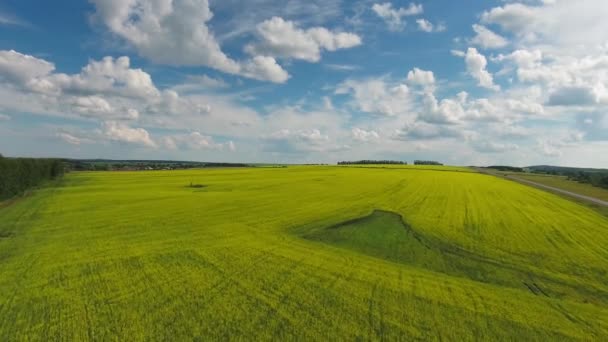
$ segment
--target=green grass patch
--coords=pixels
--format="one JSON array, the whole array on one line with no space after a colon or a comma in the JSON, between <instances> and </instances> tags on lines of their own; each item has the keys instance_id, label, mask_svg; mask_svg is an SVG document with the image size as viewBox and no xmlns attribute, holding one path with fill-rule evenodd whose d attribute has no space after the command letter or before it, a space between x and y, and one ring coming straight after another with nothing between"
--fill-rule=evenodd
<instances>
[{"instance_id":1,"label":"green grass patch","mask_svg":"<svg viewBox=\"0 0 608 342\"><path fill-rule=\"evenodd\" d=\"M467 278L475 281L528 290L534 294L549 297L568 298L608 304L608 292L586 291L575 283L534 270L533 265L515 264L502 260L489 258L483 255L473 253L462 248L424 235L416 231L397 213L375 209L370 215L340 223L323 229L315 230L303 236L307 239L323 242L379 258L452 276Z\"/></svg>"}]
</instances>

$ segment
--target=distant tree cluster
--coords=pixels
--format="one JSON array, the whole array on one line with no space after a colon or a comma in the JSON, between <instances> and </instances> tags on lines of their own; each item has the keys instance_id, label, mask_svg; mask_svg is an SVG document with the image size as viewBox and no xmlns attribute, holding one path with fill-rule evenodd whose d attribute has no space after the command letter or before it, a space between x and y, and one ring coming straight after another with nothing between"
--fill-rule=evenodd
<instances>
[{"instance_id":1,"label":"distant tree cluster","mask_svg":"<svg viewBox=\"0 0 608 342\"><path fill-rule=\"evenodd\" d=\"M361 160L357 161L342 161L338 162L338 165L407 165L407 162L402 161L386 160Z\"/></svg>"},{"instance_id":2,"label":"distant tree cluster","mask_svg":"<svg viewBox=\"0 0 608 342\"><path fill-rule=\"evenodd\" d=\"M64 172L64 165L60 159L43 159L21 158L5 158L0 155L0 199L7 199L23 193L28 189L32 188L39 185L45 181L55 179L62 176Z\"/></svg>"},{"instance_id":3,"label":"distant tree cluster","mask_svg":"<svg viewBox=\"0 0 608 342\"><path fill-rule=\"evenodd\" d=\"M522 168L520 167L504 166L501 165L497 166L488 166L487 168L501 171L514 172L522 172L526 171Z\"/></svg>"},{"instance_id":4,"label":"distant tree cluster","mask_svg":"<svg viewBox=\"0 0 608 342\"><path fill-rule=\"evenodd\" d=\"M415 160L414 163L414 165L442 165L444 164L435 161L417 160Z\"/></svg>"},{"instance_id":5,"label":"distant tree cluster","mask_svg":"<svg viewBox=\"0 0 608 342\"><path fill-rule=\"evenodd\" d=\"M579 171L579 172L566 173L566 175L569 180L573 180L582 183L587 183L595 186L604 188L608 190L608 173L588 172Z\"/></svg>"},{"instance_id":6,"label":"distant tree cluster","mask_svg":"<svg viewBox=\"0 0 608 342\"><path fill-rule=\"evenodd\" d=\"M592 184L591 185L608 189L608 169L581 168L567 167L540 165L538 166L532 166L525 168L533 173L554 175L567 177L568 180L576 181L582 183Z\"/></svg>"},{"instance_id":7,"label":"distant tree cluster","mask_svg":"<svg viewBox=\"0 0 608 342\"><path fill-rule=\"evenodd\" d=\"M65 162L68 166L70 170L79 171L133 171L156 170L168 170L213 167L245 167L249 166L248 164L238 163L204 162L172 161L137 160L116 160L86 159L82 160L66 159Z\"/></svg>"}]
</instances>

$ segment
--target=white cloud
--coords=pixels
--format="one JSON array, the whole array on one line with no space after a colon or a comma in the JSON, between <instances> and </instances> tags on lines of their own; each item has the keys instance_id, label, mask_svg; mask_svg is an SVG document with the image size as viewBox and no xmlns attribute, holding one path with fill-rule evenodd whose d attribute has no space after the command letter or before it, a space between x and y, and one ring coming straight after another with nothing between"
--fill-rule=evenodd
<instances>
[{"instance_id":1,"label":"white cloud","mask_svg":"<svg viewBox=\"0 0 608 342\"><path fill-rule=\"evenodd\" d=\"M13 50L0 50L0 79L5 79L6 81L15 82L21 86L25 86L30 81L41 77L45 77L55 70L55 66L53 64L41 59L28 55L22 54Z\"/></svg>"},{"instance_id":2,"label":"white cloud","mask_svg":"<svg viewBox=\"0 0 608 342\"><path fill-rule=\"evenodd\" d=\"M562 156L563 153L559 147L554 145L551 141L544 139L539 139L538 142L538 148L543 155L550 157L558 157Z\"/></svg>"},{"instance_id":3,"label":"white cloud","mask_svg":"<svg viewBox=\"0 0 608 342\"><path fill-rule=\"evenodd\" d=\"M333 51L355 47L361 44L361 38L356 34L344 32L333 32L321 27L315 27L304 30L297 27L295 23L290 21L286 21L279 17L274 17L257 25L256 35L259 41L246 46L245 50L250 54L255 55L262 55L275 57L301 59L310 62L318 62L321 58L321 54L322 50Z\"/></svg>"},{"instance_id":4,"label":"white cloud","mask_svg":"<svg viewBox=\"0 0 608 342\"><path fill-rule=\"evenodd\" d=\"M236 148L234 142L230 141L223 143L216 143L212 137L203 134L197 131L186 134L181 134L166 136L162 138L162 145L167 148L173 150L178 149L201 150L225 150L233 152Z\"/></svg>"},{"instance_id":5,"label":"white cloud","mask_svg":"<svg viewBox=\"0 0 608 342\"><path fill-rule=\"evenodd\" d=\"M446 30L446 29L445 25L441 24L434 24L429 21L425 19L417 19L416 22L418 26L419 30L429 33L436 32L442 32Z\"/></svg>"},{"instance_id":6,"label":"white cloud","mask_svg":"<svg viewBox=\"0 0 608 342\"><path fill-rule=\"evenodd\" d=\"M337 145L330 139L328 135L324 134L317 128L310 129L296 130L286 128L273 132L268 135L262 136L262 139L265 143L265 148L267 151L276 152L291 153L295 152L299 153L306 152L334 152L351 148L346 145Z\"/></svg>"},{"instance_id":7,"label":"white cloud","mask_svg":"<svg viewBox=\"0 0 608 342\"><path fill-rule=\"evenodd\" d=\"M507 74L515 70L518 82L535 85L543 94L548 105L561 106L584 106L591 107L608 103L608 55L591 55L580 58L571 56L565 52L560 54L546 55L539 49L530 50L524 49L519 49L507 55L499 55L493 60L506 64L501 74Z\"/></svg>"},{"instance_id":8,"label":"white cloud","mask_svg":"<svg viewBox=\"0 0 608 342\"><path fill-rule=\"evenodd\" d=\"M130 57L124 56L119 58L105 57L99 61L90 61L88 65L83 68L79 74L70 76L63 74L56 74L49 80L67 92L71 91L81 93L97 94L102 93L128 97L143 98L158 96L159 92L157 88L153 84L151 76L147 73L140 69L132 69L130 66Z\"/></svg>"},{"instance_id":9,"label":"white cloud","mask_svg":"<svg viewBox=\"0 0 608 342\"><path fill-rule=\"evenodd\" d=\"M450 138L463 138L463 133L459 131L456 127L450 126L432 124L424 122L416 122L414 123L407 123L402 128L395 131L392 138L396 140L412 141L419 140L430 140Z\"/></svg>"},{"instance_id":10,"label":"white cloud","mask_svg":"<svg viewBox=\"0 0 608 342\"><path fill-rule=\"evenodd\" d=\"M150 147L157 147L156 143L151 138L148 132L142 128L132 128L123 123L114 121L108 121L103 123L102 127L104 136L110 140L125 143L130 143Z\"/></svg>"},{"instance_id":11,"label":"white cloud","mask_svg":"<svg viewBox=\"0 0 608 342\"><path fill-rule=\"evenodd\" d=\"M20 110L49 113L64 115L75 115L88 118L99 118L103 120L135 120L139 118L139 110L135 108L147 103L159 102L160 92L155 86L149 74L140 69L134 69L130 67L130 60L127 56L118 58L106 57L99 61L91 61L77 74L70 75L54 72L55 68L53 64L47 61L13 51L0 51L0 82L7 86L4 91L11 89L26 100L20 102L16 109Z\"/></svg>"},{"instance_id":12,"label":"white cloud","mask_svg":"<svg viewBox=\"0 0 608 342\"><path fill-rule=\"evenodd\" d=\"M95 17L105 25L111 33L123 39L137 50L140 55L156 63L169 65L188 66L207 66L231 74L241 75L252 78L280 83L286 81L285 70L277 75L278 64L268 59L239 62L232 59L223 52L218 42L207 26L213 15L209 7L208 0L197 0L183 1L161 0L150 2L139 0L120 1L90 0L96 7ZM271 70L263 69L268 66Z\"/></svg>"},{"instance_id":13,"label":"white cloud","mask_svg":"<svg viewBox=\"0 0 608 342\"><path fill-rule=\"evenodd\" d=\"M329 111L333 110L335 109L332 101L330 97L326 96L325 95L322 99L323 103L323 109Z\"/></svg>"},{"instance_id":14,"label":"white cloud","mask_svg":"<svg viewBox=\"0 0 608 342\"><path fill-rule=\"evenodd\" d=\"M211 106L207 104L203 104L198 101L193 101L187 97L185 98L180 96L176 91L170 90L164 90L159 97L154 99L145 109L146 112L151 114L178 115L182 114L187 115L205 115L211 112L212 110Z\"/></svg>"},{"instance_id":15,"label":"white cloud","mask_svg":"<svg viewBox=\"0 0 608 342\"><path fill-rule=\"evenodd\" d=\"M608 23L605 19L608 15L608 7L603 0L579 0L577 1L556 1L552 2L546 1L542 4L532 5L517 3L513 3L491 9L482 14L481 19L483 23L498 25L503 30L513 34L517 37L519 44L551 46L562 51L569 48L577 48L578 52L571 51L575 53L583 53L587 50L605 42L608 29ZM584 46L588 49L580 48Z\"/></svg>"},{"instance_id":16,"label":"white cloud","mask_svg":"<svg viewBox=\"0 0 608 342\"><path fill-rule=\"evenodd\" d=\"M475 141L471 144L474 149L479 152L484 153L502 153L510 151L514 151L519 149L519 146L511 143L507 143L491 141L487 140L481 140L479 141Z\"/></svg>"},{"instance_id":17,"label":"white cloud","mask_svg":"<svg viewBox=\"0 0 608 342\"><path fill-rule=\"evenodd\" d=\"M256 56L242 66L241 74L247 77L260 80L266 80L277 83L284 83L291 77L276 61L273 57L263 56Z\"/></svg>"},{"instance_id":18,"label":"white cloud","mask_svg":"<svg viewBox=\"0 0 608 342\"><path fill-rule=\"evenodd\" d=\"M409 71L407 76L407 80L409 84L422 86L425 87L434 86L435 80L434 73L431 71L422 70L418 68L414 68L414 69Z\"/></svg>"},{"instance_id":19,"label":"white cloud","mask_svg":"<svg viewBox=\"0 0 608 342\"><path fill-rule=\"evenodd\" d=\"M423 97L423 109L419 115L419 119L428 123L439 124L452 124L458 122L465 116L465 112L461 102L450 99L444 99L439 102L431 91L426 91Z\"/></svg>"},{"instance_id":20,"label":"white cloud","mask_svg":"<svg viewBox=\"0 0 608 342\"><path fill-rule=\"evenodd\" d=\"M11 117L9 115L1 114L0 115L0 121L7 121L11 120Z\"/></svg>"},{"instance_id":21,"label":"white cloud","mask_svg":"<svg viewBox=\"0 0 608 342\"><path fill-rule=\"evenodd\" d=\"M419 4L410 3L409 7L405 8L393 8L392 4L387 2L382 4L377 3L372 6L372 10L381 18L383 19L388 26L389 30L394 31L400 31L404 29L407 23L403 20L404 17L418 15L423 13L423 6Z\"/></svg>"},{"instance_id":22,"label":"white cloud","mask_svg":"<svg viewBox=\"0 0 608 342\"><path fill-rule=\"evenodd\" d=\"M60 132L58 133L57 134L57 138L58 137L65 142L72 145L80 145L81 143L81 139L70 134L65 132Z\"/></svg>"},{"instance_id":23,"label":"white cloud","mask_svg":"<svg viewBox=\"0 0 608 342\"><path fill-rule=\"evenodd\" d=\"M474 78L478 81L478 85L482 87L494 90L498 90L501 88L494 84L493 77L486 69L487 65L487 59L483 55L478 52L476 48L469 48L466 53L464 57L468 73Z\"/></svg>"},{"instance_id":24,"label":"white cloud","mask_svg":"<svg viewBox=\"0 0 608 342\"><path fill-rule=\"evenodd\" d=\"M407 85L398 83L391 84L381 77L376 79L358 80L347 80L340 84L335 91L336 94L350 94L353 99L352 105L357 109L366 113L393 116L400 114L407 113L411 105L411 99L409 89Z\"/></svg>"},{"instance_id":25,"label":"white cloud","mask_svg":"<svg viewBox=\"0 0 608 342\"><path fill-rule=\"evenodd\" d=\"M344 72L348 71L352 71L360 69L361 67L356 65L342 64L324 64L324 68L325 67L331 70L338 71L344 71Z\"/></svg>"},{"instance_id":26,"label":"white cloud","mask_svg":"<svg viewBox=\"0 0 608 342\"><path fill-rule=\"evenodd\" d=\"M126 1L118 0L90 0L96 7L96 17L102 21L112 33L122 38L135 47L139 54L157 63L173 65L206 65L228 73L238 73L239 65L223 53L218 43L206 24L213 16L207 0L176 1L166 0L160 0L151 2L140 0L130 0Z\"/></svg>"},{"instance_id":27,"label":"white cloud","mask_svg":"<svg viewBox=\"0 0 608 342\"><path fill-rule=\"evenodd\" d=\"M464 58L466 55L467 54L463 51L459 50L451 50L450 52L453 56L460 57Z\"/></svg>"},{"instance_id":28,"label":"white cloud","mask_svg":"<svg viewBox=\"0 0 608 342\"><path fill-rule=\"evenodd\" d=\"M499 35L482 25L474 24L473 29L477 35L471 39L471 43L485 49L493 49L500 48L504 47L508 45L508 41L503 37Z\"/></svg>"},{"instance_id":29,"label":"white cloud","mask_svg":"<svg viewBox=\"0 0 608 342\"><path fill-rule=\"evenodd\" d=\"M144 98L157 95L158 91L152 82L151 76L142 70L130 68L130 59L126 56L115 59L111 57L106 57L99 61L90 61L88 65L83 68L79 74L69 75L53 72L55 68L54 64L32 56L19 53L12 50L8 51L0 51L0 78L34 92L49 94L66 93L111 94L116 96L135 97Z\"/></svg>"},{"instance_id":30,"label":"white cloud","mask_svg":"<svg viewBox=\"0 0 608 342\"><path fill-rule=\"evenodd\" d=\"M372 141L377 140L379 139L379 135L376 131L372 130L366 130L355 127L351 130L352 137L355 141L362 142L368 142Z\"/></svg>"},{"instance_id":31,"label":"white cloud","mask_svg":"<svg viewBox=\"0 0 608 342\"><path fill-rule=\"evenodd\" d=\"M508 99L506 102L506 108L510 110L518 113L538 115L542 115L545 113L544 108L542 105L533 101L522 101L514 99Z\"/></svg>"}]
</instances>

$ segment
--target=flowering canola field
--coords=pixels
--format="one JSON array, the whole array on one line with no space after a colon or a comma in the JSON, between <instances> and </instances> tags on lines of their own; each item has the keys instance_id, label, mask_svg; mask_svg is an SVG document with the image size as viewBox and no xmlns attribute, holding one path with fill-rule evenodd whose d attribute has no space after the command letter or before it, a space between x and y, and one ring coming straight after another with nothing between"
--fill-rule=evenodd
<instances>
[{"instance_id":1,"label":"flowering canola field","mask_svg":"<svg viewBox=\"0 0 608 342\"><path fill-rule=\"evenodd\" d=\"M253 168L139 172L88 172L68 174L59 186L45 188L0 209L0 341L37 340L194 340L227 339L277 340L481 340L608 340L608 219L587 208L547 192L461 168L296 166L284 168Z\"/></svg>"}]
</instances>

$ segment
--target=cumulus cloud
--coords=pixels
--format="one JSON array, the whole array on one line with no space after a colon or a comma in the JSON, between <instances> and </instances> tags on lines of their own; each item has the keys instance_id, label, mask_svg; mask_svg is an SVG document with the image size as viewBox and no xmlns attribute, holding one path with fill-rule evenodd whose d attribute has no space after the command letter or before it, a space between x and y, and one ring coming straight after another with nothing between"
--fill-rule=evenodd
<instances>
[{"instance_id":1,"label":"cumulus cloud","mask_svg":"<svg viewBox=\"0 0 608 342\"><path fill-rule=\"evenodd\" d=\"M519 49L509 54L495 56L495 61L506 64L504 73L514 70L518 81L528 84L533 84L544 93L547 99L546 104L554 106L585 106L590 107L608 103L608 74L606 70L608 66L608 55L591 55L580 58L562 54L547 56L539 49L530 50L526 49Z\"/></svg>"},{"instance_id":2,"label":"cumulus cloud","mask_svg":"<svg viewBox=\"0 0 608 342\"><path fill-rule=\"evenodd\" d=\"M493 77L486 69L487 65L487 60L484 55L478 52L476 48L469 48L466 53L464 57L467 70L470 75L478 81L478 85L485 88L494 90L498 90L501 88L499 86L494 84Z\"/></svg>"},{"instance_id":3,"label":"cumulus cloud","mask_svg":"<svg viewBox=\"0 0 608 342\"><path fill-rule=\"evenodd\" d=\"M150 100L148 105L145 109L146 113L154 114L175 115L183 114L196 115L205 115L210 113L212 109L210 105L206 104L202 104L198 101L193 101L189 98L181 97L175 90L165 90L161 92L160 96Z\"/></svg>"},{"instance_id":4,"label":"cumulus cloud","mask_svg":"<svg viewBox=\"0 0 608 342\"><path fill-rule=\"evenodd\" d=\"M13 50L4 50L0 52L0 78L1 78L7 81L15 82L21 85L26 85L29 81L46 76L56 69L53 64L41 59L28 55L22 54Z\"/></svg>"},{"instance_id":5,"label":"cumulus cloud","mask_svg":"<svg viewBox=\"0 0 608 342\"><path fill-rule=\"evenodd\" d=\"M206 24L213 16L207 0L178 1L162 0L151 2L141 0L119 1L91 0L96 9L96 16L114 34L122 38L135 47L139 54L157 63L175 65L206 65L230 73L238 73L239 65L222 52L220 46Z\"/></svg>"},{"instance_id":6,"label":"cumulus cloud","mask_svg":"<svg viewBox=\"0 0 608 342\"><path fill-rule=\"evenodd\" d=\"M225 143L218 143L214 141L213 137L205 135L197 131L186 134L181 134L166 136L162 138L162 145L166 148L174 150L177 149L204 150L221 150L234 152L237 148L232 140Z\"/></svg>"},{"instance_id":7,"label":"cumulus cloud","mask_svg":"<svg viewBox=\"0 0 608 342\"><path fill-rule=\"evenodd\" d=\"M301 59L310 62L318 62L321 58L321 53L323 50L330 51L352 48L361 44L361 38L357 35L353 33L343 32L334 32L322 27L315 27L304 30L296 26L295 22L287 21L279 17L274 17L257 25L256 34L258 42L246 46L245 50L252 55L262 55L275 57Z\"/></svg>"},{"instance_id":8,"label":"cumulus cloud","mask_svg":"<svg viewBox=\"0 0 608 342\"><path fill-rule=\"evenodd\" d=\"M121 38L136 49L139 55L159 64L187 66L207 66L231 74L235 74L257 79L281 83L287 80L285 71L276 74L280 66L268 58L243 62L235 61L224 53L215 37L206 24L214 17L207 0L174 1L170 0L160 0L152 2L141 0L120 1L90 0L96 7L95 18L108 28L111 33Z\"/></svg>"},{"instance_id":9,"label":"cumulus cloud","mask_svg":"<svg viewBox=\"0 0 608 342\"><path fill-rule=\"evenodd\" d=\"M429 33L436 32L442 32L446 30L446 29L445 25L441 24L434 24L429 21L425 19L417 19L416 21L419 30L425 32Z\"/></svg>"},{"instance_id":10,"label":"cumulus cloud","mask_svg":"<svg viewBox=\"0 0 608 342\"><path fill-rule=\"evenodd\" d=\"M423 108L418 118L428 123L441 124L452 124L457 122L465 116L465 112L461 102L451 99L445 99L438 101L432 92L425 92L423 99Z\"/></svg>"},{"instance_id":11,"label":"cumulus cloud","mask_svg":"<svg viewBox=\"0 0 608 342\"><path fill-rule=\"evenodd\" d=\"M0 51L0 82L28 97L28 101L20 104L19 110L29 111L31 108L61 115L71 115L107 121L122 120L136 120L142 118L142 114L167 115L208 115L211 111L211 106L198 98L181 96L174 90L159 90L152 81L151 75L140 69L131 67L129 57L106 57L100 60L92 60L76 74L65 74L56 72L52 63L13 51ZM192 81L207 82L207 86L213 79L203 77ZM216 81L213 86L224 86Z\"/></svg>"},{"instance_id":12,"label":"cumulus cloud","mask_svg":"<svg viewBox=\"0 0 608 342\"><path fill-rule=\"evenodd\" d=\"M376 79L356 80L346 80L337 87L335 91L336 94L348 94L352 96L353 101L351 104L357 109L366 113L390 116L406 113L411 105L411 98L409 89L407 85L400 83L391 83L381 78Z\"/></svg>"},{"instance_id":13,"label":"cumulus cloud","mask_svg":"<svg viewBox=\"0 0 608 342\"><path fill-rule=\"evenodd\" d=\"M372 130L366 130L355 127L351 130L351 132L353 140L360 142L368 142L372 141L377 140L379 139L379 135L376 131Z\"/></svg>"},{"instance_id":14,"label":"cumulus cloud","mask_svg":"<svg viewBox=\"0 0 608 342\"><path fill-rule=\"evenodd\" d=\"M496 25L505 31L515 35L520 44L552 46L560 50L577 47L580 52L587 50L579 48L584 45L590 48L605 40L605 34L608 30L608 23L605 19L608 15L608 8L603 0L581 0L579 1L546 1L540 4L509 3L484 12L480 18L483 23Z\"/></svg>"},{"instance_id":15,"label":"cumulus cloud","mask_svg":"<svg viewBox=\"0 0 608 342\"><path fill-rule=\"evenodd\" d=\"M422 86L425 87L434 86L435 80L434 73L431 71L422 70L418 68L414 68L408 72L407 76L407 80L409 84Z\"/></svg>"},{"instance_id":16,"label":"cumulus cloud","mask_svg":"<svg viewBox=\"0 0 608 342\"><path fill-rule=\"evenodd\" d=\"M156 143L151 138L148 132L142 128L132 128L121 122L113 121L107 121L102 124L103 135L109 140L123 143L127 143L139 145L147 147L157 147Z\"/></svg>"},{"instance_id":17,"label":"cumulus cloud","mask_svg":"<svg viewBox=\"0 0 608 342\"><path fill-rule=\"evenodd\" d=\"M499 35L482 25L474 24L473 29L476 33L475 37L471 39L471 43L480 47L484 49L493 49L500 48L504 47L508 45L508 41L503 37Z\"/></svg>"},{"instance_id":18,"label":"cumulus cloud","mask_svg":"<svg viewBox=\"0 0 608 342\"><path fill-rule=\"evenodd\" d=\"M284 70L276 61L273 57L263 56L256 56L242 66L241 74L247 77L260 80L266 80L277 83L285 83L290 77L287 71Z\"/></svg>"},{"instance_id":19,"label":"cumulus cloud","mask_svg":"<svg viewBox=\"0 0 608 342\"><path fill-rule=\"evenodd\" d=\"M158 95L159 91L153 84L151 76L147 73L140 69L133 69L130 65L130 57L124 56L116 59L109 57L105 57L99 61L91 61L82 69L80 73L75 75L55 74L49 80L63 90L69 92L96 94L100 93L139 98L146 98Z\"/></svg>"},{"instance_id":20,"label":"cumulus cloud","mask_svg":"<svg viewBox=\"0 0 608 342\"><path fill-rule=\"evenodd\" d=\"M403 20L404 17L418 15L423 13L423 6L420 4L410 3L409 7L394 8L392 4L387 2L381 4L377 3L372 6L372 11L378 16L384 20L388 27L392 31L400 31L404 29L407 21Z\"/></svg>"},{"instance_id":21,"label":"cumulus cloud","mask_svg":"<svg viewBox=\"0 0 608 342\"><path fill-rule=\"evenodd\" d=\"M439 125L421 122L406 123L401 129L396 130L392 136L392 139L397 140L411 141L420 140L431 140L449 138L461 138L464 136L462 132L458 130L458 128L451 126Z\"/></svg>"},{"instance_id":22,"label":"cumulus cloud","mask_svg":"<svg viewBox=\"0 0 608 342\"><path fill-rule=\"evenodd\" d=\"M32 56L22 54L11 50L9 51L0 51L0 79L34 92L49 94L65 93L78 95L87 94L110 94L116 96L144 98L157 95L158 91L152 81L151 76L142 70L130 68L130 58L125 56L115 59L111 57L106 57L99 61L91 61L83 68L79 74L69 75L61 73L54 73L55 68L54 64Z\"/></svg>"},{"instance_id":23,"label":"cumulus cloud","mask_svg":"<svg viewBox=\"0 0 608 342\"><path fill-rule=\"evenodd\" d=\"M348 145L338 145L332 142L328 135L324 134L318 129L309 129L295 130L286 128L271 133L262 137L265 146L265 150L273 152L282 152L286 153L299 152L333 152L350 148Z\"/></svg>"}]
</instances>

